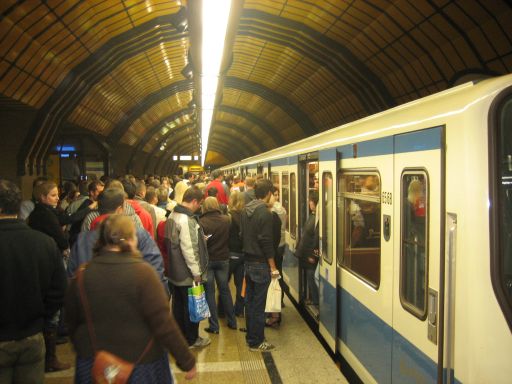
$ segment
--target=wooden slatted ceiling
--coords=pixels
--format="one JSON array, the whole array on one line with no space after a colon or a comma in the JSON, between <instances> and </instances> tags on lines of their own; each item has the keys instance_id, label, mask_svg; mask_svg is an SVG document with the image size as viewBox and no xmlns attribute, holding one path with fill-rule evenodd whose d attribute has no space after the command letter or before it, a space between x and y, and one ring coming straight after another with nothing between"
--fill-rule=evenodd
<instances>
[{"instance_id":1,"label":"wooden slatted ceiling","mask_svg":"<svg viewBox=\"0 0 512 384\"><path fill-rule=\"evenodd\" d=\"M190 115L184 115L184 116L176 119L172 122L165 126L160 129L158 133L154 135L150 142L149 142L144 146L143 150L148 153L154 150L156 146L163 138L165 136L169 134L169 132L178 130L182 127L191 123L192 119ZM195 132L191 127L187 127L188 131L191 137Z\"/></svg>"},{"instance_id":2,"label":"wooden slatted ceiling","mask_svg":"<svg viewBox=\"0 0 512 384\"><path fill-rule=\"evenodd\" d=\"M120 1L107 1L97 0L93 1L65 0L48 2L28 1L19 4L13 0L1 0L0 12L7 15L3 18L0 33L0 93L34 107L40 108L71 69L114 37L158 16L176 13L183 2L166 0L138 1L124 3ZM111 121L113 113L108 112L108 117L89 117L89 122L101 122L100 126L85 126L99 133L109 132L106 128ZM185 56L181 50L177 56L175 51L170 56L183 60ZM83 112L89 110L82 105L78 109ZM139 97L144 93L140 92Z\"/></svg>"},{"instance_id":3,"label":"wooden slatted ceiling","mask_svg":"<svg viewBox=\"0 0 512 384\"><path fill-rule=\"evenodd\" d=\"M119 65L117 68L91 89L80 105L70 117L70 121L77 125L84 127L92 127L92 119L103 119L101 126L97 126L98 132L105 136L109 134L114 126L133 108L141 102L146 95L156 92L174 82L184 80L181 71L186 64L186 52L189 44L185 38L176 41L161 43L156 47L149 49ZM160 104L160 109L166 107L160 116L171 114L176 108L180 109L192 99L190 93L186 93L171 99L177 103ZM135 132L128 131L125 135L132 137L134 132L138 138L151 126L147 126ZM131 145L135 143L133 140L125 138L121 140ZM152 120L159 121L155 115Z\"/></svg>"},{"instance_id":4,"label":"wooden slatted ceiling","mask_svg":"<svg viewBox=\"0 0 512 384\"><path fill-rule=\"evenodd\" d=\"M148 127L153 127L163 119L171 114L179 111L185 107L192 98L192 94L191 90L186 92L180 92L154 105L133 122L120 141L129 145L134 145L146 131ZM167 133L168 128L165 126L154 136L156 141L160 140L162 135ZM189 117L182 119L178 119L168 125L175 126L182 122L188 121L190 118ZM152 147L146 147L145 145L144 150L148 151L152 149Z\"/></svg>"}]
</instances>

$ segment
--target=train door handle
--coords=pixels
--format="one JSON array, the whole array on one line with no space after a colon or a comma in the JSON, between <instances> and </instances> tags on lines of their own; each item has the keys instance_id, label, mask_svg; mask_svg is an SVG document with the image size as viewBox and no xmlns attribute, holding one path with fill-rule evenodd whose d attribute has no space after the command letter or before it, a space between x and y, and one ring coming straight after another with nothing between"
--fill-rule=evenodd
<instances>
[{"instance_id":1,"label":"train door handle","mask_svg":"<svg viewBox=\"0 0 512 384\"><path fill-rule=\"evenodd\" d=\"M438 295L437 291L433 290L434 289L429 288L428 295L428 314L427 318L428 322L428 339L432 342L437 345L437 311Z\"/></svg>"},{"instance_id":2,"label":"train door handle","mask_svg":"<svg viewBox=\"0 0 512 384\"><path fill-rule=\"evenodd\" d=\"M389 241L390 237L391 227L391 216L389 215L383 215L383 223L384 231L383 229L384 237L385 241Z\"/></svg>"}]
</instances>

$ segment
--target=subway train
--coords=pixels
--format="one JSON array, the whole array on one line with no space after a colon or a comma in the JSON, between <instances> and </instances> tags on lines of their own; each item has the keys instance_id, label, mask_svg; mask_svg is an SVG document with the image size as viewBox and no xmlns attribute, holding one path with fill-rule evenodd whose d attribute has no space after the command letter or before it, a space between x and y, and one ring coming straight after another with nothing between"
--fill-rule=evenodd
<instances>
[{"instance_id":1,"label":"subway train","mask_svg":"<svg viewBox=\"0 0 512 384\"><path fill-rule=\"evenodd\" d=\"M501 77L466 83L224 167L226 173L254 176L258 173L270 179L279 190L282 203L288 213L283 273L289 297L313 318L325 345L365 383L512 383L512 74ZM320 235L318 273L319 303L313 306L304 272L294 253L308 215L308 196L315 189L319 194L316 217Z\"/></svg>"}]
</instances>

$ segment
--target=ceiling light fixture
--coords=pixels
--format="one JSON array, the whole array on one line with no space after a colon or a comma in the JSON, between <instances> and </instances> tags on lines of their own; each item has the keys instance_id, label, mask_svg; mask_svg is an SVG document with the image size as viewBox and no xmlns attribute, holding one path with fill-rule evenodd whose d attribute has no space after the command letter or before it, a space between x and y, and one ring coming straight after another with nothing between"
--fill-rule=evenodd
<instances>
[{"instance_id":1,"label":"ceiling light fixture","mask_svg":"<svg viewBox=\"0 0 512 384\"><path fill-rule=\"evenodd\" d=\"M215 105L214 105L223 53L229 15L231 7L231 0L203 1L202 20L202 62L201 85L202 92L201 99L201 163L205 165L209 134Z\"/></svg>"}]
</instances>

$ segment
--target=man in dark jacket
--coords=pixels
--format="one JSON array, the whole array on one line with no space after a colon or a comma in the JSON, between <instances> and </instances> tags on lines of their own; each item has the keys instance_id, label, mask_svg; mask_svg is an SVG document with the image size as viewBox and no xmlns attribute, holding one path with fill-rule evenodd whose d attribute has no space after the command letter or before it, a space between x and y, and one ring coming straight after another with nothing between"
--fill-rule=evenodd
<instances>
[{"instance_id":1,"label":"man in dark jacket","mask_svg":"<svg viewBox=\"0 0 512 384\"><path fill-rule=\"evenodd\" d=\"M44 343L42 331L45 320L51 319L63 303L66 286L66 279L61 254L52 238L38 231L30 229L27 224L17 218L21 202L21 194L19 188L10 181L0 180L0 300L2 307L0 314L0 382L41 383L44 378Z\"/></svg>"},{"instance_id":2,"label":"man in dark jacket","mask_svg":"<svg viewBox=\"0 0 512 384\"><path fill-rule=\"evenodd\" d=\"M272 182L266 178L257 182L254 190L256 199L249 202L243 210L241 218L241 230L245 260L246 294L246 317L247 331L246 340L251 351L259 351L266 352L276 349L274 345L266 342L264 338L265 316L265 306L268 287L272 278L279 278L279 272L276 267L274 259L273 234L272 235L273 222L272 213L267 205L272 197Z\"/></svg>"},{"instance_id":3,"label":"man in dark jacket","mask_svg":"<svg viewBox=\"0 0 512 384\"><path fill-rule=\"evenodd\" d=\"M300 241L296 248L296 255L300 262L300 266L306 271L306 283L308 294L308 299L313 305L318 306L319 302L319 291L314 278L314 274L319 260L319 228L316 215L316 209L319 199L319 195L317 191L311 191L308 200L308 204L310 213L304 227Z\"/></svg>"}]
</instances>

